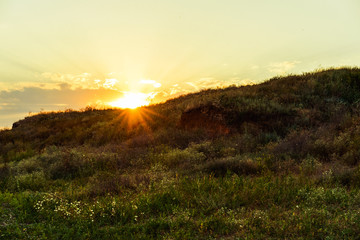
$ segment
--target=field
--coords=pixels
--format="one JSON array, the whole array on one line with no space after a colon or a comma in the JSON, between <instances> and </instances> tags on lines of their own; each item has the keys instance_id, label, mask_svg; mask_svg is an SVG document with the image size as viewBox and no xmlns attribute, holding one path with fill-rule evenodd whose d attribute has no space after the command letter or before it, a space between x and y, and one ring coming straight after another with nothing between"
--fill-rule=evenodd
<instances>
[{"instance_id":1,"label":"field","mask_svg":"<svg viewBox=\"0 0 360 240\"><path fill-rule=\"evenodd\" d=\"M179 97L163 103L133 110L85 108L81 111L44 112L14 123L13 128L0 130L0 239L228 239L359 239L360 228L360 68L339 68L274 78L257 85L211 89Z\"/></svg>"}]
</instances>

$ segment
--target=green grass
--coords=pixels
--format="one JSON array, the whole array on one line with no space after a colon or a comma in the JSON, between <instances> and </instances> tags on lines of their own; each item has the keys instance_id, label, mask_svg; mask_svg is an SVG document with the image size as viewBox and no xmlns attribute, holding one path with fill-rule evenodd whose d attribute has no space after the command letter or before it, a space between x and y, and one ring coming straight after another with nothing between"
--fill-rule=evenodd
<instances>
[{"instance_id":1,"label":"green grass","mask_svg":"<svg viewBox=\"0 0 360 240\"><path fill-rule=\"evenodd\" d=\"M100 110L89 108L79 112L74 111L43 113L25 119L15 124L13 129L0 130L0 239L229 239L357 239L360 231L360 116L359 111L360 87L360 70L356 68L341 68L272 79L259 85L202 91L135 111L114 109ZM196 122L200 112L206 110L201 119L211 119L212 125L198 123L184 126L181 117L187 113L187 120ZM216 124L229 131L218 133L212 129Z\"/></svg>"},{"instance_id":2,"label":"green grass","mask_svg":"<svg viewBox=\"0 0 360 240\"><path fill-rule=\"evenodd\" d=\"M280 177L270 175L254 178L235 175L228 175L222 178L215 178L211 175L193 179L187 177L167 179L167 181L154 184L134 195L129 193L93 199L75 200L73 196L59 192L49 193L36 193L24 192L12 194L8 193L1 193L2 209L2 226L0 227L3 238L26 238L30 236L37 238L51 238L58 237L86 239L90 237L106 239L114 235L121 239L126 237L137 238L158 238L197 239L226 237L258 239L279 238L323 238L328 237L336 239L343 238L356 238L360 227L360 189L349 189L337 185L323 187L305 178L292 176Z\"/></svg>"}]
</instances>

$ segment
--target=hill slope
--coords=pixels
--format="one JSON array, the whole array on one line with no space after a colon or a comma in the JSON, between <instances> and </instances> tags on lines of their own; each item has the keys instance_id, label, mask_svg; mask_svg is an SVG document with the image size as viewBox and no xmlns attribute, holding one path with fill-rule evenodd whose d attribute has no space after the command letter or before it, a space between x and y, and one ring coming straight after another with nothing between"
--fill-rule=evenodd
<instances>
[{"instance_id":1,"label":"hill slope","mask_svg":"<svg viewBox=\"0 0 360 240\"><path fill-rule=\"evenodd\" d=\"M337 238L355 238L360 228L360 168L360 115L359 111L360 89L360 68L342 68L291 76L274 78L258 85L203 91L136 110L109 109L105 110L90 109L80 112L73 111L39 114L14 123L13 129L0 131L0 199L1 204L0 237L24 238L28 237L45 238L107 238L111 236L139 238L206 238L213 237L266 239L271 238L323 238L328 235Z\"/></svg>"}]
</instances>

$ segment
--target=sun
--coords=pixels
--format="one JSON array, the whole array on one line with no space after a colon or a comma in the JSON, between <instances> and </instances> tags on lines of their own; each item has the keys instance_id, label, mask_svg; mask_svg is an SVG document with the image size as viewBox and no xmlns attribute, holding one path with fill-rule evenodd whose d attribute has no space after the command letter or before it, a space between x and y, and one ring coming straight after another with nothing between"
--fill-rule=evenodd
<instances>
[{"instance_id":1,"label":"sun","mask_svg":"<svg viewBox=\"0 0 360 240\"><path fill-rule=\"evenodd\" d=\"M149 95L147 94L136 92L126 92L123 97L120 98L112 102L107 103L111 106L121 108L127 108L134 109L143 106L149 105Z\"/></svg>"}]
</instances>

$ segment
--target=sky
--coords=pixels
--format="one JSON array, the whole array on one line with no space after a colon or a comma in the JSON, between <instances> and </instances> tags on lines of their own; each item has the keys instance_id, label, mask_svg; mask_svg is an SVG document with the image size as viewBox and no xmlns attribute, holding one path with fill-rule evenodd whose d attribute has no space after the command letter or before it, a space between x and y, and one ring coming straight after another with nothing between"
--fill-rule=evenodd
<instances>
[{"instance_id":1,"label":"sky","mask_svg":"<svg viewBox=\"0 0 360 240\"><path fill-rule=\"evenodd\" d=\"M78 110L87 106L103 106L109 103L119 102L123 96L134 95L155 103L184 94L210 88L259 83L275 76L307 72L330 67L360 67L360 1L356 0L204 0L76 0L0 0L0 128L9 127L16 121L36 112L72 109Z\"/></svg>"}]
</instances>

